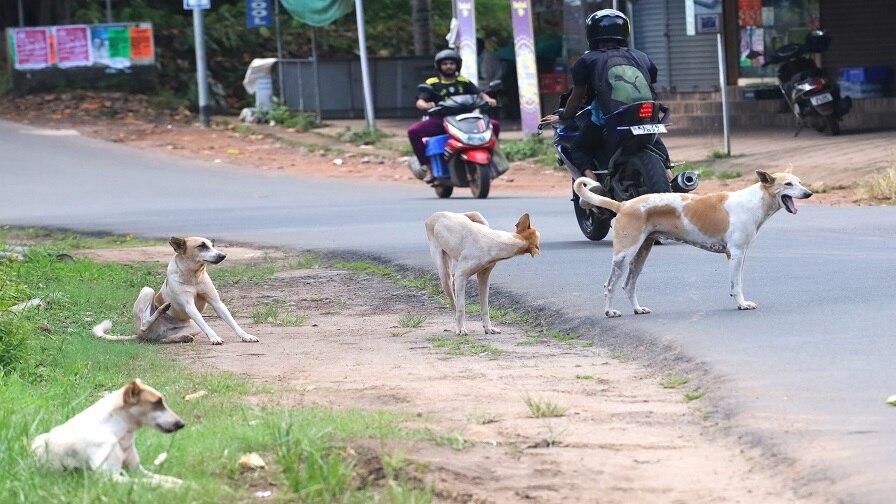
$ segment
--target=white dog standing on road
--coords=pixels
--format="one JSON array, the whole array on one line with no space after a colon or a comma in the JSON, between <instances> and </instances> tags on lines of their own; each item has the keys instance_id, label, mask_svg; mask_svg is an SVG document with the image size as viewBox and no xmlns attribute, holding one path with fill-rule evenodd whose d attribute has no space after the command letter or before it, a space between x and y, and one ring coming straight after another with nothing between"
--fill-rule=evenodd
<instances>
[{"instance_id":1,"label":"white dog standing on road","mask_svg":"<svg viewBox=\"0 0 896 504\"><path fill-rule=\"evenodd\" d=\"M168 264L166 279L157 294L151 287L143 287L133 307L136 335L130 336L112 336L105 333L112 325L108 319L94 327L93 332L96 337L112 341L135 340L162 343L189 343L201 331L207 336L213 345L223 344L223 339L203 320L202 313L207 304L211 305L220 318L224 320L244 342L258 342L257 338L247 333L238 325L221 299L206 270L208 264L220 264L227 256L215 248L213 242L203 237L172 238L168 241L176 253Z\"/></svg>"},{"instance_id":2,"label":"white dog standing on road","mask_svg":"<svg viewBox=\"0 0 896 504\"><path fill-rule=\"evenodd\" d=\"M470 212L462 214L449 212L436 212L426 220L425 225L432 258L436 265L442 287L456 311L456 335L467 334L465 326L465 293L467 280L475 274L478 280L482 322L486 334L500 333L498 329L491 325L488 306L489 276L498 261L527 253L533 257L539 253L540 234L531 226L528 212L523 214L517 222L515 232L492 230L482 215L477 212Z\"/></svg>"},{"instance_id":3,"label":"white dog standing on road","mask_svg":"<svg viewBox=\"0 0 896 504\"><path fill-rule=\"evenodd\" d=\"M107 395L77 415L46 433L38 435L31 444L31 450L40 462L51 468L59 470L76 469L107 472L116 480L126 480L125 469L137 469L148 482L172 487L181 483L180 479L151 473L141 466L135 443L135 431L142 427L151 427L165 433L172 433L184 427L184 421L167 407L161 393L136 379L124 387Z\"/></svg>"},{"instance_id":4,"label":"white dog standing on road","mask_svg":"<svg viewBox=\"0 0 896 504\"><path fill-rule=\"evenodd\" d=\"M746 252L763 223L781 208L792 214L798 213L793 199L805 199L812 196L812 192L803 186L797 177L789 173L769 174L763 171L756 171L760 182L739 191L696 195L673 193L647 194L621 203L591 192L590 188L600 184L583 176L575 181L574 190L581 198L580 203L595 205L616 212L613 240L613 261L611 273L604 287L606 299L605 316L618 318L622 313L612 308L612 297L620 280L624 278L623 288L629 297L635 314L651 313L649 309L639 305L635 292L637 280L655 239L666 238L683 242L708 251L727 254L732 294L741 310L754 310L758 305L745 299L743 293L743 267Z\"/></svg>"}]
</instances>

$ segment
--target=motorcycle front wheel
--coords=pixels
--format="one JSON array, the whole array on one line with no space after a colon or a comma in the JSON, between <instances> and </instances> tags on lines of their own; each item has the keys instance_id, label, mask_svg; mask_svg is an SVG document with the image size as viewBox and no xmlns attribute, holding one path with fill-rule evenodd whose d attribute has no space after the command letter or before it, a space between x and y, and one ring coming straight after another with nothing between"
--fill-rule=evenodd
<instances>
[{"instance_id":1,"label":"motorcycle front wheel","mask_svg":"<svg viewBox=\"0 0 896 504\"><path fill-rule=\"evenodd\" d=\"M610 229L611 219L600 217L594 212L581 208L579 204L580 197L573 191L573 200L574 212L581 231L586 238L593 241L599 241L606 237Z\"/></svg>"},{"instance_id":2,"label":"motorcycle front wheel","mask_svg":"<svg viewBox=\"0 0 896 504\"><path fill-rule=\"evenodd\" d=\"M622 173L618 177L628 188L625 198L630 199L644 194L655 193L671 192L671 188L663 162L657 156L645 151L641 151L627 161Z\"/></svg>"},{"instance_id":3,"label":"motorcycle front wheel","mask_svg":"<svg viewBox=\"0 0 896 504\"><path fill-rule=\"evenodd\" d=\"M827 124L827 128L832 136L838 136L841 132L838 117L832 114L824 117L825 121Z\"/></svg>"},{"instance_id":4,"label":"motorcycle front wheel","mask_svg":"<svg viewBox=\"0 0 896 504\"><path fill-rule=\"evenodd\" d=\"M448 198L452 195L454 186L450 185L435 185L434 188L436 195L440 198Z\"/></svg>"},{"instance_id":5,"label":"motorcycle front wheel","mask_svg":"<svg viewBox=\"0 0 896 504\"><path fill-rule=\"evenodd\" d=\"M474 198L484 199L488 196L490 188L490 183L491 179L488 165L482 164L477 164L468 161L464 162L471 191Z\"/></svg>"}]
</instances>

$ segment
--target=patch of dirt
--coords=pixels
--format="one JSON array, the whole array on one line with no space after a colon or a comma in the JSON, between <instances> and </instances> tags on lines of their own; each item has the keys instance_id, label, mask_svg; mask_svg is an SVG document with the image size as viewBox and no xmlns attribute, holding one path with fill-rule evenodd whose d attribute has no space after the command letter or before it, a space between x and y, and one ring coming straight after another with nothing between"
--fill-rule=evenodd
<instances>
[{"instance_id":1,"label":"patch of dirt","mask_svg":"<svg viewBox=\"0 0 896 504\"><path fill-rule=\"evenodd\" d=\"M193 344L165 346L164 351L199 371L230 371L252 382L273 386L277 393L247 398L251 403L293 407L389 409L407 413L406 428L424 429L443 441L389 442L388 451L401 453L418 476L436 487L435 503L572 502L632 503L799 502L825 502L818 494L794 495L791 485L800 476L799 469L780 463L773 469L758 451L743 448L737 441L719 434L713 415L699 400L688 403L682 395L699 387L694 382L675 388L663 388L664 378L588 344L588 336L565 343L496 321L503 333L484 336L478 316L466 317L473 341L490 345L500 351L473 355L452 355L435 345L437 339L453 339L453 312L430 294L397 286L383 279L329 267L284 271L264 283L222 288L222 297L244 329L260 338L260 343L241 343L226 324L210 313L205 316L226 344L214 347L201 335ZM78 252L94 259L132 263L151 257L167 262L172 252L166 247ZM275 302L286 312L306 317L297 328L251 322L253 309ZM277 256L290 265L283 252L245 251L219 243L230 263ZM566 410L561 417L535 418L525 403L527 397L542 405L550 403ZM426 317L420 327L401 327L401 317L410 314ZM363 451L364 439L349 448ZM364 472L358 478L377 478Z\"/></svg>"}]
</instances>

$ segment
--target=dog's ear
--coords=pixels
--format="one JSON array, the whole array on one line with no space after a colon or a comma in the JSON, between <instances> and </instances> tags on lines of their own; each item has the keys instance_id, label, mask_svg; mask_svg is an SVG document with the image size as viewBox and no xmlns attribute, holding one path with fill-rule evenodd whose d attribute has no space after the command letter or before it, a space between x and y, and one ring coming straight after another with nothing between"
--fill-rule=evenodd
<instances>
[{"instance_id":1,"label":"dog's ear","mask_svg":"<svg viewBox=\"0 0 896 504\"><path fill-rule=\"evenodd\" d=\"M127 385L124 390L123 396L123 400L125 404L137 404L139 401L141 392L143 388L142 382L138 379L135 379Z\"/></svg>"},{"instance_id":2,"label":"dog's ear","mask_svg":"<svg viewBox=\"0 0 896 504\"><path fill-rule=\"evenodd\" d=\"M761 170L757 170L756 173L761 183L766 185L770 185L774 183L775 178L766 172Z\"/></svg>"},{"instance_id":3,"label":"dog's ear","mask_svg":"<svg viewBox=\"0 0 896 504\"><path fill-rule=\"evenodd\" d=\"M520 218L516 224L516 233L520 233L531 228L530 217L528 213L524 213Z\"/></svg>"},{"instance_id":4,"label":"dog's ear","mask_svg":"<svg viewBox=\"0 0 896 504\"><path fill-rule=\"evenodd\" d=\"M172 236L169 241L169 243L176 253L182 253L186 252L186 242L184 238L181 238Z\"/></svg>"}]
</instances>

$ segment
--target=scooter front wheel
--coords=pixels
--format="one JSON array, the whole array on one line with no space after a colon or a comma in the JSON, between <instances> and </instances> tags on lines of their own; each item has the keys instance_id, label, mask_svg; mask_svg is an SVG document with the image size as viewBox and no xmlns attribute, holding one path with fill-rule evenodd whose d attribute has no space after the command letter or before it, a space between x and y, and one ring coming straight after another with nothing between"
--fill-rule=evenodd
<instances>
[{"instance_id":1,"label":"scooter front wheel","mask_svg":"<svg viewBox=\"0 0 896 504\"><path fill-rule=\"evenodd\" d=\"M473 196L480 199L487 198L490 190L490 184L491 178L488 165L472 163L468 161L465 165L470 188Z\"/></svg>"}]
</instances>

